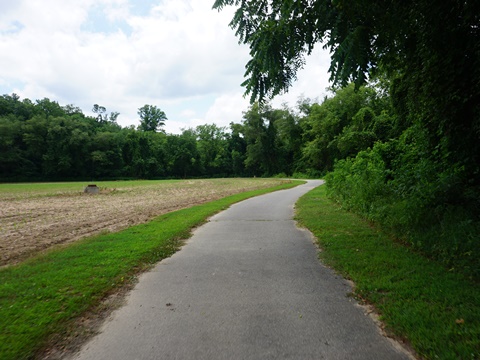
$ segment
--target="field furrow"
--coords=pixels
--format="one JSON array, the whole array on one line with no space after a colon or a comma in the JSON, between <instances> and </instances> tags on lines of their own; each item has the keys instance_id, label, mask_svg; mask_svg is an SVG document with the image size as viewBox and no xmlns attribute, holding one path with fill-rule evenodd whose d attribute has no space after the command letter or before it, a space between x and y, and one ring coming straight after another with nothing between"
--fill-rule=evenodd
<instances>
[{"instance_id":1,"label":"field furrow","mask_svg":"<svg viewBox=\"0 0 480 360\"><path fill-rule=\"evenodd\" d=\"M45 184L32 184L28 187L23 184L21 190L17 184L0 184L0 265L13 264L54 245L67 243L106 231L114 232L136 224L142 223L164 213L221 198L235 193L278 185L283 180L269 179L210 179L208 180L116 182L98 183L101 190L96 196L82 193L85 184L73 183L70 191L62 187L60 191L55 191L55 184L48 188Z\"/></svg>"}]
</instances>

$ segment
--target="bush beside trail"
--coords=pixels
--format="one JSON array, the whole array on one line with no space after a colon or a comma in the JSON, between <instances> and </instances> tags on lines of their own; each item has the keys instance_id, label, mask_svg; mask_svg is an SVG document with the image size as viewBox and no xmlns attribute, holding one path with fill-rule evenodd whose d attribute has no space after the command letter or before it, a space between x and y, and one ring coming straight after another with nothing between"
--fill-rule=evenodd
<instances>
[{"instance_id":1,"label":"bush beside trail","mask_svg":"<svg viewBox=\"0 0 480 360\"><path fill-rule=\"evenodd\" d=\"M329 195L347 209L355 212L376 223L405 243L429 257L440 261L450 270L459 271L476 280L480 280L480 221L478 215L480 204L480 195L477 188L470 186L468 173L462 165L457 163L449 166L437 159L438 155L427 153L428 149L421 143L421 132L412 130L404 134L400 139L382 143L378 142L370 149L360 152L356 157L342 160L337 163L334 171L327 175L326 179Z\"/></svg>"}]
</instances>

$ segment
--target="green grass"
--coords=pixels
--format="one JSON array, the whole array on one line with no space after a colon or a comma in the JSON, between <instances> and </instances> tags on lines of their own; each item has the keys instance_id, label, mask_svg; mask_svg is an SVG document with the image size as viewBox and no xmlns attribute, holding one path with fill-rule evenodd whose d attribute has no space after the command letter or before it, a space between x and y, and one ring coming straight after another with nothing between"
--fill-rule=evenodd
<instances>
[{"instance_id":1,"label":"green grass","mask_svg":"<svg viewBox=\"0 0 480 360\"><path fill-rule=\"evenodd\" d=\"M321 186L302 197L297 204L297 220L314 233L322 250L320 255L324 262L355 283L355 292L358 297L375 306L386 326L387 331L402 339L406 339L421 357L428 359L480 359L480 286L457 274L451 273L441 265L427 259L396 242L361 218L340 208L326 197L326 187Z\"/></svg>"},{"instance_id":2,"label":"green grass","mask_svg":"<svg viewBox=\"0 0 480 360\"><path fill-rule=\"evenodd\" d=\"M118 189L160 185L164 185L169 183L181 182L185 180L127 180L121 181L75 182L60 182L38 183L0 183L0 198L6 194L11 195L21 195L22 197L39 196L49 196L57 194L72 193L82 193L86 186L91 183L95 184L101 188Z\"/></svg>"},{"instance_id":3,"label":"green grass","mask_svg":"<svg viewBox=\"0 0 480 360\"><path fill-rule=\"evenodd\" d=\"M82 240L65 247L59 247L15 266L0 269L0 359L32 359L48 342L53 335L68 332L75 319L96 306L110 293L121 287L127 282L132 282L136 274L162 259L172 255L179 247L182 239L188 238L192 228L202 223L210 216L226 208L233 203L268 192L296 186L302 182L294 181L274 188L257 190L238 194L216 201L163 215L148 223L132 227L121 232L102 235Z\"/></svg>"}]
</instances>

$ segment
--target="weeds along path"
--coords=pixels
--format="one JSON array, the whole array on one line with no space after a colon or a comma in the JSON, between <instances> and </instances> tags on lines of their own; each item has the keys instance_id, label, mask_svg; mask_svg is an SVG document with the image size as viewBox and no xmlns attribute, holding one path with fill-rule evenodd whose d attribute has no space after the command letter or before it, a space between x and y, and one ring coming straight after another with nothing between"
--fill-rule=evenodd
<instances>
[{"instance_id":1,"label":"weeds along path","mask_svg":"<svg viewBox=\"0 0 480 360\"><path fill-rule=\"evenodd\" d=\"M0 266L12 264L51 246L74 241L84 237L104 232L118 231L130 226L148 221L154 217L171 211L214 200L236 193L275 186L283 181L276 179L212 179L210 180L189 180L172 182L146 181L141 187L135 182L119 182L120 186L115 188L103 188L100 194L96 195L83 194L83 188L79 187L77 191L64 191L60 190L47 193L35 190L35 185L27 192L12 192L4 191L0 193Z\"/></svg>"}]
</instances>

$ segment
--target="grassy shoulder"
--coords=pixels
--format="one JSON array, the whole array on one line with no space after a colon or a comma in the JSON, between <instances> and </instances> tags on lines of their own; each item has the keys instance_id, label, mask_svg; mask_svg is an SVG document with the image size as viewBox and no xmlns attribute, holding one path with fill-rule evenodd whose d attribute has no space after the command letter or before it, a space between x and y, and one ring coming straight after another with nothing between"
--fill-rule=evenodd
<instances>
[{"instance_id":1,"label":"grassy shoulder","mask_svg":"<svg viewBox=\"0 0 480 360\"><path fill-rule=\"evenodd\" d=\"M191 229L203 223L209 217L236 202L272 191L293 187L303 182L293 181L274 188L257 190L238 194L215 201L162 215L148 223L132 227L120 232L101 235L85 239L63 247L58 247L18 265L0 269L0 359L29 359L44 348L54 334L67 333L76 319L99 304L107 295L124 286L128 282L133 283L136 275L161 259L171 256L182 245L182 240L190 236Z\"/></svg>"},{"instance_id":2,"label":"grassy shoulder","mask_svg":"<svg viewBox=\"0 0 480 360\"><path fill-rule=\"evenodd\" d=\"M326 188L322 185L302 197L297 204L297 220L315 235L322 250L319 255L325 263L355 283L355 293L361 299L375 306L386 326L386 330L393 335L408 341L420 357L428 359L480 359L480 287L458 274L451 273L438 263L431 261L395 242L389 237L356 215L343 210L326 197Z\"/></svg>"}]
</instances>

